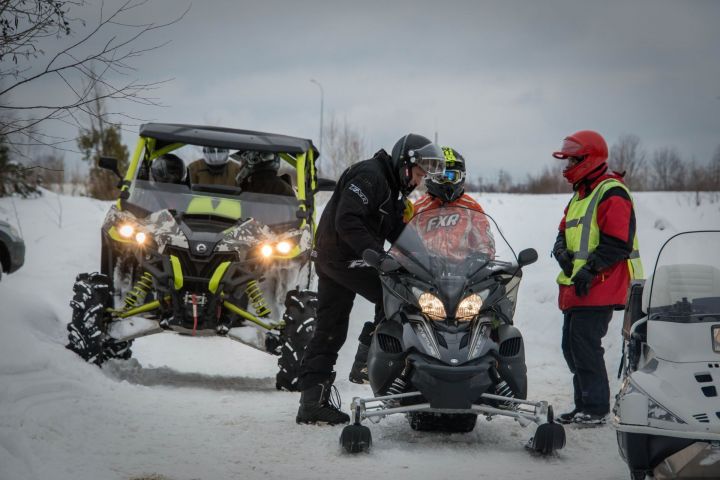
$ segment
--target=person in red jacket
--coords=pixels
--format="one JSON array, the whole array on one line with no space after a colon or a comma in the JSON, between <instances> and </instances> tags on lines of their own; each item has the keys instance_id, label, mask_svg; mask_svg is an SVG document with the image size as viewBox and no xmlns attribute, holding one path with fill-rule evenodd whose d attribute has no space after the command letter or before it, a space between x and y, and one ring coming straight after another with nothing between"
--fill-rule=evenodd
<instances>
[{"instance_id":1,"label":"person in red jacket","mask_svg":"<svg viewBox=\"0 0 720 480\"><path fill-rule=\"evenodd\" d=\"M575 409L558 416L557 420L563 423L603 424L609 411L609 387L601 339L606 335L613 311L624 308L630 279L642 277L642 269L637 248L635 212L629 190L622 180L623 174L608 171L607 159L608 153L607 144L601 135L593 131L583 130L566 137L560 150L553 153L554 157L568 162L562 174L573 186L574 194L564 213L552 253L562 269L557 279L559 286L559 307L564 315L562 350L573 377Z\"/></svg>"}]
</instances>

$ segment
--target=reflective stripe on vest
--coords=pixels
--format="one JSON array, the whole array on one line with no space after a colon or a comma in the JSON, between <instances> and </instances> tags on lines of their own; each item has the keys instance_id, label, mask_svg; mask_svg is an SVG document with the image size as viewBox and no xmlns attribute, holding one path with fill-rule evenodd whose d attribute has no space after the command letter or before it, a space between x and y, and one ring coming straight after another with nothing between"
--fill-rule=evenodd
<instances>
[{"instance_id":1,"label":"reflective stripe on vest","mask_svg":"<svg viewBox=\"0 0 720 480\"><path fill-rule=\"evenodd\" d=\"M630 197L630 192L624 184L614 179L607 179L599 184L587 197L579 200L577 192L573 197L568 207L565 225L565 235L568 251L573 253L573 271L570 278L561 271L557 278L557 282L562 285L571 285L573 276L586 264L590 254L596 249L599 243L600 231L597 222L597 210L598 204L605 192L611 188L618 186L624 189ZM633 240L633 250L629 256L627 262L631 279L644 278L644 273L639 253L637 233L636 231Z\"/></svg>"}]
</instances>

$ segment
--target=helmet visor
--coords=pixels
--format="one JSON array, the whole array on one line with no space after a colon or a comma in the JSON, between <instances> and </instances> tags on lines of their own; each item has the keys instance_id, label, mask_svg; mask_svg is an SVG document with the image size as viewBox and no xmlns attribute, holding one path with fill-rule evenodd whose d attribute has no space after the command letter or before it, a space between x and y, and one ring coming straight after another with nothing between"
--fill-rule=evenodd
<instances>
[{"instance_id":1,"label":"helmet visor","mask_svg":"<svg viewBox=\"0 0 720 480\"><path fill-rule=\"evenodd\" d=\"M445 157L442 149L433 143L430 143L418 149L409 151L408 155L412 164L420 166L424 170L427 175L435 175L443 173L445 169Z\"/></svg>"},{"instance_id":2,"label":"helmet visor","mask_svg":"<svg viewBox=\"0 0 720 480\"><path fill-rule=\"evenodd\" d=\"M205 157L206 163L210 165L223 165L228 162L229 154L229 150L224 148L210 147L203 147L203 153Z\"/></svg>"},{"instance_id":3,"label":"helmet visor","mask_svg":"<svg viewBox=\"0 0 720 480\"><path fill-rule=\"evenodd\" d=\"M571 156L582 156L584 153L584 147L579 143L569 138L564 139L564 140L560 150L553 153L553 157L560 159L565 159Z\"/></svg>"},{"instance_id":4,"label":"helmet visor","mask_svg":"<svg viewBox=\"0 0 720 480\"><path fill-rule=\"evenodd\" d=\"M431 180L437 183L446 184L458 184L464 181L465 177L465 172L460 170L452 169L444 171L444 173L438 174L431 176Z\"/></svg>"}]
</instances>

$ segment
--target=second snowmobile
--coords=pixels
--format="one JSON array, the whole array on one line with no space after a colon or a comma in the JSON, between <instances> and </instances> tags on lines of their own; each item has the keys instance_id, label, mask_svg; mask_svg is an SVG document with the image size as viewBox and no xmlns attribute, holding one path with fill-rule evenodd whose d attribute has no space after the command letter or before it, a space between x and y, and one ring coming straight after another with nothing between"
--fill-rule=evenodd
<instances>
[{"instance_id":1,"label":"second snowmobile","mask_svg":"<svg viewBox=\"0 0 720 480\"><path fill-rule=\"evenodd\" d=\"M640 480L651 474L656 479L720 479L720 249L720 231L682 232L670 238L660 250L653 274L648 280L635 282L631 287L623 328L624 348L621 389L616 398L611 424L616 429L619 449L628 466L632 480Z\"/></svg>"}]
</instances>

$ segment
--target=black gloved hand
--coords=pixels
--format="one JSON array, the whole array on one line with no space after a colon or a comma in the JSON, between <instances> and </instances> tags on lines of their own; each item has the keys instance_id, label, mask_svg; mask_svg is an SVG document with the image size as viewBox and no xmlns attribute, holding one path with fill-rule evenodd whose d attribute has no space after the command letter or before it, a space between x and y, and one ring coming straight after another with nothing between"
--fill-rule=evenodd
<instances>
[{"instance_id":1,"label":"black gloved hand","mask_svg":"<svg viewBox=\"0 0 720 480\"><path fill-rule=\"evenodd\" d=\"M553 247L552 254L555 258L566 276L571 277L573 270L573 254L567 250L564 232L560 232Z\"/></svg>"},{"instance_id":2,"label":"black gloved hand","mask_svg":"<svg viewBox=\"0 0 720 480\"><path fill-rule=\"evenodd\" d=\"M572 275L573 269L573 254L569 252L565 249L560 249L556 251L553 251L553 255L556 259L560 267L566 276L569 277Z\"/></svg>"},{"instance_id":3,"label":"black gloved hand","mask_svg":"<svg viewBox=\"0 0 720 480\"><path fill-rule=\"evenodd\" d=\"M575 288L575 292L578 297L588 296L591 284L596 274L586 265L578 271L572 279Z\"/></svg>"}]
</instances>

